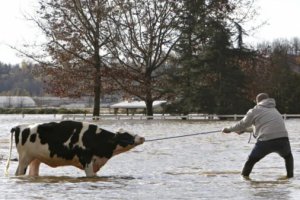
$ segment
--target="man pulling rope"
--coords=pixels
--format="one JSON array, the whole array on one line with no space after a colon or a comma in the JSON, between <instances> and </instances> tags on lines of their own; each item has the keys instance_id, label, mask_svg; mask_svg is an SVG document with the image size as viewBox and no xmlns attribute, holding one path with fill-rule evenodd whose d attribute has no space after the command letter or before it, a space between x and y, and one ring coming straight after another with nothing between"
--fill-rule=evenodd
<instances>
[{"instance_id":1,"label":"man pulling rope","mask_svg":"<svg viewBox=\"0 0 300 200\"><path fill-rule=\"evenodd\" d=\"M293 178L294 164L293 157L287 131L282 116L275 107L276 105L274 98L269 98L269 95L265 93L261 93L257 95L256 100L257 105L252 109L248 111L244 118L231 127L226 127L221 131L225 133L235 132L239 134L245 132L248 127L254 127L254 137L256 137L257 141L255 145L246 162L242 171L242 175L247 179L249 179L249 176L255 164L264 157L269 154L274 152L279 154L283 159L284 157L287 174L287 178Z\"/></svg>"}]
</instances>

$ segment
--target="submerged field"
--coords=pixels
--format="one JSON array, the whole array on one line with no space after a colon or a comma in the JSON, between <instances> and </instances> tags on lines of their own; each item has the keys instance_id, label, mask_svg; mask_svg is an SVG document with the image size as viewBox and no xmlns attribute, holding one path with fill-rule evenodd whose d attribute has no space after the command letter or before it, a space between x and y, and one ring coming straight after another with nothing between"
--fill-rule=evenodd
<instances>
[{"instance_id":1,"label":"submerged field","mask_svg":"<svg viewBox=\"0 0 300 200\"><path fill-rule=\"evenodd\" d=\"M0 176L0 183L1 199L103 199L137 199L150 200L159 198L160 200L181 199L239 199L243 200L264 199L292 199L296 200L300 198L300 164L299 160L300 152L300 119L289 119L285 121L290 135L292 148L295 160L295 178L288 180L280 180L285 173L284 162L277 154L271 154L256 165L252 174L252 181L241 180L240 173L247 156L256 140L252 139L248 145L249 134L239 136L234 134L226 135L218 132L204 135L185 137L175 139L147 142L131 151L112 158L98 173L98 178L85 178L84 172L74 167L66 167L52 168L41 164L40 177L13 177L18 163L11 160L10 177L4 176L4 172L9 143L9 130L15 125L22 123L29 123L57 121L62 118L58 115L32 115L26 115L23 119L22 115L0 115L0 167L3 172ZM103 128L113 131L122 128L132 131L149 139L197 133L208 131L220 130L225 126L235 123L231 121L221 121L207 122L203 121L157 120L106 120L98 122ZM13 159L18 157L14 146Z\"/></svg>"}]
</instances>

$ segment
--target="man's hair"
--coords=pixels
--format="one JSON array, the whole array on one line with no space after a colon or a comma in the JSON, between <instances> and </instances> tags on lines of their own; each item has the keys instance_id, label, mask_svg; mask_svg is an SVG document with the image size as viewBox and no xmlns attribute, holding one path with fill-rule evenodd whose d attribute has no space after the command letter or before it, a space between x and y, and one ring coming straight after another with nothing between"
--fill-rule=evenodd
<instances>
[{"instance_id":1,"label":"man's hair","mask_svg":"<svg viewBox=\"0 0 300 200\"><path fill-rule=\"evenodd\" d=\"M269 95L266 93L259 93L256 97L256 102L258 103L265 99L269 98Z\"/></svg>"}]
</instances>

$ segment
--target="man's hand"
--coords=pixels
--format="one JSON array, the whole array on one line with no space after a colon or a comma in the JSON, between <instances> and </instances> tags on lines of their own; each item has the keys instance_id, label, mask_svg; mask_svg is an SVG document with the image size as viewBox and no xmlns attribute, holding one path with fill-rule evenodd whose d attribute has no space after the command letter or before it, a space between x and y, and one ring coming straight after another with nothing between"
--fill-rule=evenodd
<instances>
[{"instance_id":1,"label":"man's hand","mask_svg":"<svg viewBox=\"0 0 300 200\"><path fill-rule=\"evenodd\" d=\"M227 128L223 128L222 132L225 133L230 133L231 131Z\"/></svg>"}]
</instances>

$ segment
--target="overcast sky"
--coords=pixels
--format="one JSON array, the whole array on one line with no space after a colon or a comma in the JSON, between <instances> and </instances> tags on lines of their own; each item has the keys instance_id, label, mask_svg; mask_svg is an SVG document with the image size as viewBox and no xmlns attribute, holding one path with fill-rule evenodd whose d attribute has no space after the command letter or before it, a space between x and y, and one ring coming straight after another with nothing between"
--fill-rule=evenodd
<instances>
[{"instance_id":1,"label":"overcast sky","mask_svg":"<svg viewBox=\"0 0 300 200\"><path fill-rule=\"evenodd\" d=\"M15 64L19 63L25 58L18 57L16 52L6 45L19 46L25 42L33 43L36 39L38 35L37 29L30 23L24 19L24 14L33 14L33 8L38 7L37 0L0 0L0 25L1 29L0 34L0 62ZM258 30L247 38L243 38L245 42L256 44L257 42L266 41L272 41L273 39L282 38L290 39L293 37L300 37L300 21L299 23L300 15L300 0L257 0L257 2L260 7L259 12L260 12L260 16L256 18L257 24L261 21L268 21L268 24Z\"/></svg>"}]
</instances>

